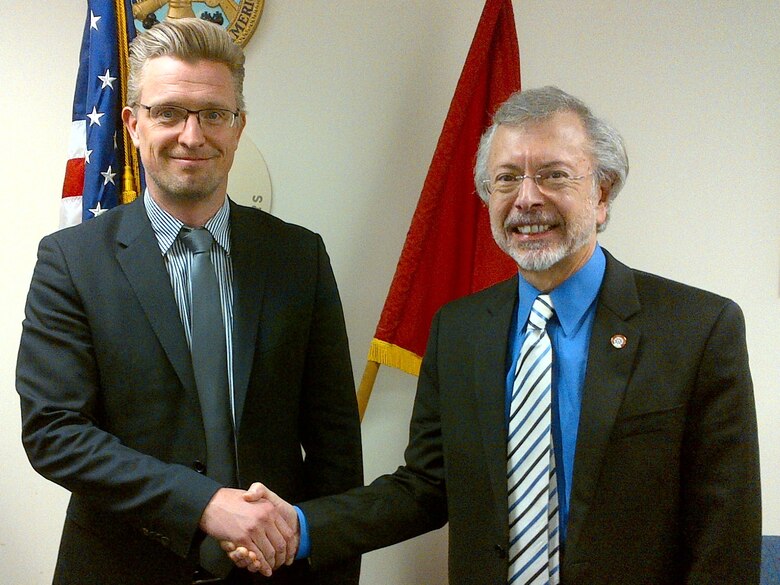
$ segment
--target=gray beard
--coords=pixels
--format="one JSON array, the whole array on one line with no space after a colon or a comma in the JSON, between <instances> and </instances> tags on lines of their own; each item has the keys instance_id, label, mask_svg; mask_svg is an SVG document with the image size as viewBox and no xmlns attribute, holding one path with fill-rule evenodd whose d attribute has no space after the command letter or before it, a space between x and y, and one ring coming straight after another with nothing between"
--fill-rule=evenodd
<instances>
[{"instance_id":1,"label":"gray beard","mask_svg":"<svg viewBox=\"0 0 780 585\"><path fill-rule=\"evenodd\" d=\"M538 249L528 249L520 250L513 248L506 250L521 269L532 272L541 272L549 269L562 260L567 254L567 246L561 245L551 249L540 248Z\"/></svg>"}]
</instances>

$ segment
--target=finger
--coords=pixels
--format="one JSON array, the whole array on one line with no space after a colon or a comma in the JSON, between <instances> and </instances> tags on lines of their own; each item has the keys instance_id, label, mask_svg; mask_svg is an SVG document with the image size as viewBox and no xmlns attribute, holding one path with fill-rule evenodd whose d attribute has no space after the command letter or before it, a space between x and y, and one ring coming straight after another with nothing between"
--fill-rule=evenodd
<instances>
[{"instance_id":1,"label":"finger","mask_svg":"<svg viewBox=\"0 0 780 585\"><path fill-rule=\"evenodd\" d=\"M280 516L276 519L275 526L285 543L284 550L277 549L277 553L285 556L281 562L286 565L291 565L294 561L298 546L298 540L295 532L283 518Z\"/></svg>"},{"instance_id":2,"label":"finger","mask_svg":"<svg viewBox=\"0 0 780 585\"><path fill-rule=\"evenodd\" d=\"M258 560L268 565L271 570L274 570L282 564L277 562L277 556L276 548L271 539L269 539L267 535L257 536L254 544L259 549L260 553ZM264 573L265 575L265 571L260 571ZM285 556L282 558L286 558L286 554Z\"/></svg>"},{"instance_id":3,"label":"finger","mask_svg":"<svg viewBox=\"0 0 780 585\"><path fill-rule=\"evenodd\" d=\"M249 558L249 554L246 548L242 547L233 547L233 551L228 551L223 544L223 550L226 550L228 558L237 566L240 568L245 568L250 565L253 561Z\"/></svg>"},{"instance_id":4,"label":"finger","mask_svg":"<svg viewBox=\"0 0 780 585\"><path fill-rule=\"evenodd\" d=\"M236 547L234 543L230 541L220 541L220 545L223 551L230 553L236 550Z\"/></svg>"},{"instance_id":5,"label":"finger","mask_svg":"<svg viewBox=\"0 0 780 585\"><path fill-rule=\"evenodd\" d=\"M245 560L250 562L256 559L255 555L251 553L244 547L237 547L232 551L228 551L228 557L234 562L244 561Z\"/></svg>"},{"instance_id":6,"label":"finger","mask_svg":"<svg viewBox=\"0 0 780 585\"><path fill-rule=\"evenodd\" d=\"M273 576L272 575L274 568L272 565L262 554L256 557L254 561L247 565L246 569L247 568L252 572L258 572L267 577Z\"/></svg>"},{"instance_id":7,"label":"finger","mask_svg":"<svg viewBox=\"0 0 780 585\"><path fill-rule=\"evenodd\" d=\"M286 563L287 565L291 565L295 562L298 549L300 543L300 539L298 533L294 534L291 542L288 542L288 553Z\"/></svg>"},{"instance_id":8,"label":"finger","mask_svg":"<svg viewBox=\"0 0 780 585\"><path fill-rule=\"evenodd\" d=\"M261 499L266 499L275 506L278 506L282 504L286 504L286 502L266 486L260 482L254 482L244 494L244 500L248 502L255 502Z\"/></svg>"},{"instance_id":9,"label":"finger","mask_svg":"<svg viewBox=\"0 0 780 585\"><path fill-rule=\"evenodd\" d=\"M263 484L259 482L254 482L250 487L243 495L244 500L248 502L254 502L259 500L265 496L265 492L269 491Z\"/></svg>"},{"instance_id":10,"label":"finger","mask_svg":"<svg viewBox=\"0 0 780 585\"><path fill-rule=\"evenodd\" d=\"M273 565L266 560L264 552L256 545L254 541L249 540L247 546L238 546L234 552L228 554L232 561L237 564L233 556L240 560L241 566L248 569L252 572L258 572L267 577L271 576L274 569Z\"/></svg>"},{"instance_id":11,"label":"finger","mask_svg":"<svg viewBox=\"0 0 780 585\"><path fill-rule=\"evenodd\" d=\"M260 572L263 566L255 554L243 547L239 547L232 553L228 555L237 566L244 568L251 572Z\"/></svg>"},{"instance_id":12,"label":"finger","mask_svg":"<svg viewBox=\"0 0 780 585\"><path fill-rule=\"evenodd\" d=\"M253 539L257 547L262 553L265 559L275 570L287 562L287 540L282 534L277 527L278 515L274 520L264 524L264 530L259 530L253 535ZM280 520L283 525L284 520Z\"/></svg>"},{"instance_id":13,"label":"finger","mask_svg":"<svg viewBox=\"0 0 780 585\"><path fill-rule=\"evenodd\" d=\"M249 560L242 557L236 557L234 552L227 555L235 566L239 568L248 568L252 564Z\"/></svg>"}]
</instances>

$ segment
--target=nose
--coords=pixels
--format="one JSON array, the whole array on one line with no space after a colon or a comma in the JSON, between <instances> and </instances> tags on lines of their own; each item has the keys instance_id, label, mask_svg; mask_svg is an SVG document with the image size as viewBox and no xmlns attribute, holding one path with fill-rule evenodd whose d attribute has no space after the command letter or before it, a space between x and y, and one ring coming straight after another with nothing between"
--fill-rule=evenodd
<instances>
[{"instance_id":1,"label":"nose","mask_svg":"<svg viewBox=\"0 0 780 585\"><path fill-rule=\"evenodd\" d=\"M516 194L515 195L514 206L523 210L532 208L544 204L544 198L537 185L533 177L529 176L524 176L521 181Z\"/></svg>"},{"instance_id":2,"label":"nose","mask_svg":"<svg viewBox=\"0 0 780 585\"><path fill-rule=\"evenodd\" d=\"M202 145L205 141L205 136L197 113L189 112L187 117L184 121L184 125L180 131L178 139L180 143L189 147Z\"/></svg>"}]
</instances>

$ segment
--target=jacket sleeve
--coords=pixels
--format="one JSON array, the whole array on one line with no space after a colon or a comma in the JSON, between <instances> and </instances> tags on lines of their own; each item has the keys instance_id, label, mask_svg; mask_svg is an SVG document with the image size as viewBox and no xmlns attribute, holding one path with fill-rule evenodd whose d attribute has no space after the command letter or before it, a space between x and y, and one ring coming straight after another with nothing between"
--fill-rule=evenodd
<instances>
[{"instance_id":1,"label":"jacket sleeve","mask_svg":"<svg viewBox=\"0 0 780 585\"><path fill-rule=\"evenodd\" d=\"M340 298L330 261L321 238L317 236L316 268L317 272L313 308L308 334L307 349L302 370L301 443L306 454L305 465L305 485L308 498L338 493L363 484L362 456L360 426L345 322Z\"/></svg>"},{"instance_id":2,"label":"jacket sleeve","mask_svg":"<svg viewBox=\"0 0 780 585\"><path fill-rule=\"evenodd\" d=\"M361 435L347 335L342 306L330 261L321 238L317 235L317 274L314 304L301 385L301 445L305 451L304 482L307 497L312 498L340 493L363 484ZM349 555L336 564L317 571L317 584L322 585L355 585L359 582L360 560L358 555Z\"/></svg>"},{"instance_id":3,"label":"jacket sleeve","mask_svg":"<svg viewBox=\"0 0 780 585\"><path fill-rule=\"evenodd\" d=\"M728 302L713 326L703 354L690 403L685 432L686 438L682 464L682 495L684 544L689 562L685 582L690 584L711 582L758 584L760 576L761 538L761 498L756 414L746 345L744 318L736 303Z\"/></svg>"},{"instance_id":4,"label":"jacket sleeve","mask_svg":"<svg viewBox=\"0 0 780 585\"><path fill-rule=\"evenodd\" d=\"M447 520L443 454L438 396L436 357L437 317L432 326L429 344L420 374L410 429L410 438L405 454L405 464L392 474L381 476L368 486L355 489L343 494L319 499L299 504L308 521L311 541L311 562L313 567L327 566L345 558L394 544L443 526Z\"/></svg>"},{"instance_id":5,"label":"jacket sleeve","mask_svg":"<svg viewBox=\"0 0 780 585\"><path fill-rule=\"evenodd\" d=\"M93 326L84 304L85 290L75 284L69 263L76 261L66 253L56 234L41 241L27 302L18 358L16 383L21 402L23 443L32 466L46 478L61 485L91 507L155 536L179 556L186 556L190 549L202 510L219 487L216 483L186 466L168 463L129 447L101 426L105 415Z\"/></svg>"}]
</instances>

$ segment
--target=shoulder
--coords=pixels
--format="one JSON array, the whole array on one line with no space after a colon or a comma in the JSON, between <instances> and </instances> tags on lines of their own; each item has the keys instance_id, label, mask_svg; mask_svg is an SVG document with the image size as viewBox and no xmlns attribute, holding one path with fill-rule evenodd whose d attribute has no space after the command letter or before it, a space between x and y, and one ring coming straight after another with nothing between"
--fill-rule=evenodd
<instances>
[{"instance_id":1,"label":"shoulder","mask_svg":"<svg viewBox=\"0 0 780 585\"><path fill-rule=\"evenodd\" d=\"M104 242L113 242L118 234L120 227L127 218L131 218L141 227L144 221L148 224L141 202L138 200L132 203L115 207L94 218L76 225L60 229L43 237L41 241L41 248L58 247L65 251L72 251L76 254L83 255L85 249L93 250L100 247Z\"/></svg>"},{"instance_id":2,"label":"shoulder","mask_svg":"<svg viewBox=\"0 0 780 585\"><path fill-rule=\"evenodd\" d=\"M667 319L699 322L716 320L724 311L740 313L740 309L734 301L719 294L656 274L626 266L607 254L607 266L599 301L620 313L620 306L626 307L635 303L640 314L655 320Z\"/></svg>"},{"instance_id":3,"label":"shoulder","mask_svg":"<svg viewBox=\"0 0 780 585\"><path fill-rule=\"evenodd\" d=\"M231 216L231 230L236 231L242 238L250 235L287 238L288 239L302 239L306 241L314 241L320 239L319 235L311 230L299 225L285 221L262 210L238 204L230 200Z\"/></svg>"},{"instance_id":4,"label":"shoulder","mask_svg":"<svg viewBox=\"0 0 780 585\"><path fill-rule=\"evenodd\" d=\"M514 306L517 296L518 281L516 275L484 289L453 300L443 305L439 312L444 317L459 319L465 318L476 313L481 314L485 312L491 313L500 312L505 310L510 311Z\"/></svg>"}]
</instances>

